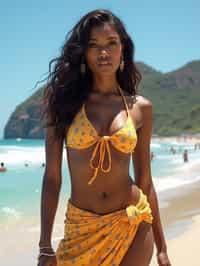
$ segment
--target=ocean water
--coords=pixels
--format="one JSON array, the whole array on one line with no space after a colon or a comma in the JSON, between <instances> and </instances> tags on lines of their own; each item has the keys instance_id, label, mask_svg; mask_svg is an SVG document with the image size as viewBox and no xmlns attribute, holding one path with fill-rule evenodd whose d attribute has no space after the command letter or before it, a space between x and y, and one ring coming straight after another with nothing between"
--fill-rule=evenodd
<instances>
[{"instance_id":1,"label":"ocean water","mask_svg":"<svg viewBox=\"0 0 200 266\"><path fill-rule=\"evenodd\" d=\"M0 172L0 227L6 224L8 226L14 224L21 223L24 218L37 221L39 216L40 206L40 199L42 179L44 168L42 165L45 161L44 140L11 139L9 140L0 140L0 162L4 162L4 163L8 170L5 172ZM200 150L194 150L194 146L190 144L177 142L171 143L156 141L151 142L151 151L155 154L155 158L151 163L152 174L154 183L157 191L161 192L173 188L196 182L200 180L199 164L200 160ZM61 194L61 200L65 201L69 197L70 193L69 173L66 161L66 156L63 152L63 182ZM188 149L189 161L188 163L183 163L182 155L183 149ZM176 150L176 154L172 155L169 150L172 145ZM130 173L133 177L132 163L130 166Z\"/></svg>"}]
</instances>

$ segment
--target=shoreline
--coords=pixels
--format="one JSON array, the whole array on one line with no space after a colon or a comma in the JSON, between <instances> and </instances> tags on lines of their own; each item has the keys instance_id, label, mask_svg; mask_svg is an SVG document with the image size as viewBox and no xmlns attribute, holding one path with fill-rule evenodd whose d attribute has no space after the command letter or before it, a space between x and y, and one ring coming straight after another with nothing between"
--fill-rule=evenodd
<instances>
[{"instance_id":1,"label":"shoreline","mask_svg":"<svg viewBox=\"0 0 200 266\"><path fill-rule=\"evenodd\" d=\"M168 252L169 257L172 265L179 266L199 266L198 252L194 252L197 248L199 240L198 238L200 234L200 207L199 203L200 185L200 181L195 183L181 188L167 191L158 194L159 202L166 201L165 207L161 208L160 211L161 219L167 244ZM154 247L154 253L152 261L150 266L157 266L156 253L156 247Z\"/></svg>"},{"instance_id":2,"label":"shoreline","mask_svg":"<svg viewBox=\"0 0 200 266\"><path fill-rule=\"evenodd\" d=\"M168 143L173 142L181 143L194 144L192 145L196 144L200 144L200 135L194 135L190 134L192 135L180 136L181 135L175 136L152 136L152 140L155 141L170 142Z\"/></svg>"},{"instance_id":3,"label":"shoreline","mask_svg":"<svg viewBox=\"0 0 200 266\"><path fill-rule=\"evenodd\" d=\"M164 201L164 207L160 208L160 211L164 228L168 230L174 223L192 216L200 214L199 196L200 192L200 181L197 181L197 182L174 189L172 189L158 193L159 204L163 203Z\"/></svg>"}]
</instances>

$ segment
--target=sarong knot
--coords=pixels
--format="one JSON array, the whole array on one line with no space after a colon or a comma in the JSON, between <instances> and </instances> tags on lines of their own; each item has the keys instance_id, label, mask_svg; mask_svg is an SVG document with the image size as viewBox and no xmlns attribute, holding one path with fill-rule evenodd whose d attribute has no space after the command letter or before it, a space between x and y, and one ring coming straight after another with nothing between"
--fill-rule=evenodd
<instances>
[{"instance_id":1,"label":"sarong knot","mask_svg":"<svg viewBox=\"0 0 200 266\"><path fill-rule=\"evenodd\" d=\"M142 218L142 213L140 211L136 206L132 205L131 205L127 207L126 210L126 211L130 224L139 224L142 220L143 216Z\"/></svg>"}]
</instances>

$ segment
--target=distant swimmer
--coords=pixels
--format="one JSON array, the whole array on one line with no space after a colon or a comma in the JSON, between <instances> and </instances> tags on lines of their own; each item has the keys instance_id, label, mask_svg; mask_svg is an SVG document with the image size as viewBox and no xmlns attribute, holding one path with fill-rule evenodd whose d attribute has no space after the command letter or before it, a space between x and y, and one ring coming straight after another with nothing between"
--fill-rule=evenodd
<instances>
[{"instance_id":1,"label":"distant swimmer","mask_svg":"<svg viewBox=\"0 0 200 266\"><path fill-rule=\"evenodd\" d=\"M195 143L194 146L194 150L196 150L200 149L200 143Z\"/></svg>"},{"instance_id":2,"label":"distant swimmer","mask_svg":"<svg viewBox=\"0 0 200 266\"><path fill-rule=\"evenodd\" d=\"M45 167L45 163L42 163L41 167Z\"/></svg>"},{"instance_id":3,"label":"distant swimmer","mask_svg":"<svg viewBox=\"0 0 200 266\"><path fill-rule=\"evenodd\" d=\"M183 160L184 162L188 162L188 152L186 148L183 153Z\"/></svg>"},{"instance_id":4,"label":"distant swimmer","mask_svg":"<svg viewBox=\"0 0 200 266\"><path fill-rule=\"evenodd\" d=\"M28 163L25 163L25 167L28 167L29 166Z\"/></svg>"},{"instance_id":5,"label":"distant swimmer","mask_svg":"<svg viewBox=\"0 0 200 266\"><path fill-rule=\"evenodd\" d=\"M176 151L174 147L172 146L171 145L170 151L172 154L176 154Z\"/></svg>"},{"instance_id":6,"label":"distant swimmer","mask_svg":"<svg viewBox=\"0 0 200 266\"><path fill-rule=\"evenodd\" d=\"M151 152L150 156L151 162L154 158L155 160L155 154L152 152Z\"/></svg>"},{"instance_id":7,"label":"distant swimmer","mask_svg":"<svg viewBox=\"0 0 200 266\"><path fill-rule=\"evenodd\" d=\"M7 171L7 168L5 167L3 162L1 162L0 167L0 172L4 172Z\"/></svg>"}]
</instances>

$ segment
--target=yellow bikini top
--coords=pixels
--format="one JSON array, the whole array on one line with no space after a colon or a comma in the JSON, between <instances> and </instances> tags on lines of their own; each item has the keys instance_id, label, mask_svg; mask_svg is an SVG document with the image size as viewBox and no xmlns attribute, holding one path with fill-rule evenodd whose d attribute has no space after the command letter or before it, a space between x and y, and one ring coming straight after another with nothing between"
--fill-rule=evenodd
<instances>
[{"instance_id":1,"label":"yellow bikini top","mask_svg":"<svg viewBox=\"0 0 200 266\"><path fill-rule=\"evenodd\" d=\"M127 119L123 127L121 128L113 134L109 136L100 136L89 120L86 113L85 108L85 103L83 104L81 109L76 115L73 120L68 130L66 138L66 146L71 148L78 149L84 149L96 144L93 151L90 161L90 166L94 171L93 175L88 182L89 186L95 180L99 169L105 173L111 171L111 156L109 142L118 150L124 153L132 153L136 145L137 141L136 129L135 128L127 105L126 100L120 87L119 86L119 91L123 99L127 113ZM93 166L93 161L97 153L99 148L99 161L97 166ZM108 166L106 170L103 166L106 150L108 155Z\"/></svg>"}]
</instances>

